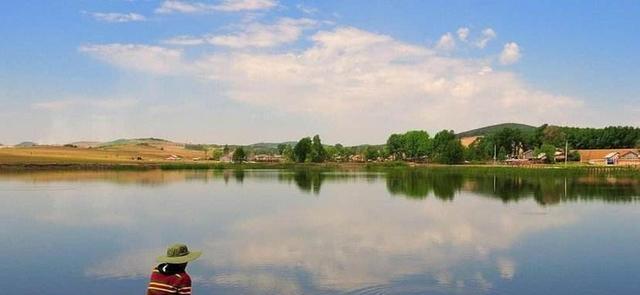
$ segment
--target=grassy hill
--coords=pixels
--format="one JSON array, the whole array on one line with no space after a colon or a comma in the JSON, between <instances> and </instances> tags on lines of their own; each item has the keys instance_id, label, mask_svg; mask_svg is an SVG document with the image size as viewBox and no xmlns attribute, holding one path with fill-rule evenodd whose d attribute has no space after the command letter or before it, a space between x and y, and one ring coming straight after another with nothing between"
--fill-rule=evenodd
<instances>
[{"instance_id":1,"label":"grassy hill","mask_svg":"<svg viewBox=\"0 0 640 295\"><path fill-rule=\"evenodd\" d=\"M466 131L457 134L455 135L459 138L484 136L493 132L500 130L504 128L518 129L522 131L532 131L536 129L536 127L529 125L517 123L501 123L503 124L492 125Z\"/></svg>"},{"instance_id":2,"label":"grassy hill","mask_svg":"<svg viewBox=\"0 0 640 295\"><path fill-rule=\"evenodd\" d=\"M169 141L164 139L154 138L138 138L136 139L120 139L100 144L100 147L107 147L111 146L128 145L149 144L163 144L172 143Z\"/></svg>"}]
</instances>

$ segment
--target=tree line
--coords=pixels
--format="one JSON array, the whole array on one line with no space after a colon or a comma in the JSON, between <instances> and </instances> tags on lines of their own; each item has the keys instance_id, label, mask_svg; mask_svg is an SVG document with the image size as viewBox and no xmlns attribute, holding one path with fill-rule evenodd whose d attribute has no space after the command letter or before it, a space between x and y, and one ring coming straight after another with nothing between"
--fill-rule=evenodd
<instances>
[{"instance_id":1,"label":"tree line","mask_svg":"<svg viewBox=\"0 0 640 295\"><path fill-rule=\"evenodd\" d=\"M570 149L603 149L640 147L640 128L630 127L582 128L545 125L527 130L505 127L479 137L467 147L463 146L453 130L442 130L431 137L427 131L415 130L390 135L384 145L365 145L346 147L340 144L323 145L319 135L302 138L294 144L279 144L274 152L291 162L304 163L320 163L328 161L350 161L355 156L361 161L388 160L456 164L468 161L489 161L494 159L501 160L518 157L522 152L532 150L534 155L545 154L549 162L553 162L553 156L557 148L564 149L566 143ZM249 152L239 145L233 153L233 161L238 162L246 161ZM568 160L580 160L576 151L568 155ZM229 149L226 145L224 151L217 151L218 155L227 153Z\"/></svg>"}]
</instances>

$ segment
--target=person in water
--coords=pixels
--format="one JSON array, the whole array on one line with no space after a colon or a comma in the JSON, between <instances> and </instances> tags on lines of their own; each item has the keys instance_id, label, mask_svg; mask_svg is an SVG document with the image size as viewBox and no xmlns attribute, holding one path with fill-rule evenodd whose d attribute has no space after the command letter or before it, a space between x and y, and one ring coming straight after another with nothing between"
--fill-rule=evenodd
<instances>
[{"instance_id":1,"label":"person in water","mask_svg":"<svg viewBox=\"0 0 640 295\"><path fill-rule=\"evenodd\" d=\"M160 264L153 269L147 291L147 295L165 295L170 294L191 295L191 278L186 272L186 267L189 262L194 260L201 256L201 252L197 251L189 251L187 246L183 244L175 244L168 247L166 255L158 257L157 260Z\"/></svg>"}]
</instances>

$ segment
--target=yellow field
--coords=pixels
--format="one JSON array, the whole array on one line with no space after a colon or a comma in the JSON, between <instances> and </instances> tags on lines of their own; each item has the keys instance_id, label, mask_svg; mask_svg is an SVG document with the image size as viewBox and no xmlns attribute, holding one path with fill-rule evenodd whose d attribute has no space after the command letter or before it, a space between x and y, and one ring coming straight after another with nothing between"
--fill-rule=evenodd
<instances>
[{"instance_id":1,"label":"yellow field","mask_svg":"<svg viewBox=\"0 0 640 295\"><path fill-rule=\"evenodd\" d=\"M19 148L4 148L0 149L0 164L73 164L78 163L82 164L91 163L103 164L110 163L147 163L170 162L193 162L193 158L200 158L204 159L206 155L203 151L187 150L181 145L173 143L158 143L160 144L140 145L135 144L127 145L122 145L100 148L78 148L55 146L42 146ZM183 160L166 160L173 155L179 156ZM139 156L142 160L137 160Z\"/></svg>"}]
</instances>

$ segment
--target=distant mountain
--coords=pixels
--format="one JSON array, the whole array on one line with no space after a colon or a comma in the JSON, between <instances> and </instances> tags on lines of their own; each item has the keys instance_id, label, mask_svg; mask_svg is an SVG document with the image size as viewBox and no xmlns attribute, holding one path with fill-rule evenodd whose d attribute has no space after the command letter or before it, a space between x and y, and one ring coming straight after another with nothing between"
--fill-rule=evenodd
<instances>
[{"instance_id":1,"label":"distant mountain","mask_svg":"<svg viewBox=\"0 0 640 295\"><path fill-rule=\"evenodd\" d=\"M295 146L296 142L294 141L288 141L290 142L272 143L256 143L248 145L248 147L258 149L277 149L278 145L283 144L291 146Z\"/></svg>"},{"instance_id":2,"label":"distant mountain","mask_svg":"<svg viewBox=\"0 0 640 295\"><path fill-rule=\"evenodd\" d=\"M98 147L103 144L102 142L92 141L79 141L75 142L69 143L69 145L75 146L79 148L93 148Z\"/></svg>"},{"instance_id":3,"label":"distant mountain","mask_svg":"<svg viewBox=\"0 0 640 295\"><path fill-rule=\"evenodd\" d=\"M505 128L518 129L525 132L532 131L536 129L536 127L529 125L517 123L503 123L501 124L493 125L479 128L462 132L455 135L459 138L471 137L484 136L491 133Z\"/></svg>"},{"instance_id":4,"label":"distant mountain","mask_svg":"<svg viewBox=\"0 0 640 295\"><path fill-rule=\"evenodd\" d=\"M148 144L154 144L171 143L171 141L163 139L157 138L138 138L134 139L120 139L108 142L102 143L98 146L103 147L122 145Z\"/></svg>"},{"instance_id":5,"label":"distant mountain","mask_svg":"<svg viewBox=\"0 0 640 295\"><path fill-rule=\"evenodd\" d=\"M17 147L30 147L37 146L37 143L28 141L24 141L26 142L22 142L14 146Z\"/></svg>"}]
</instances>

